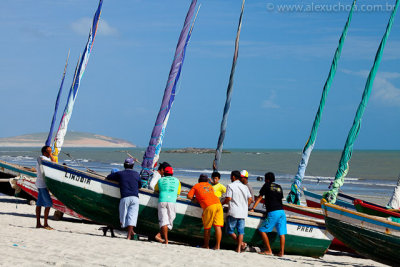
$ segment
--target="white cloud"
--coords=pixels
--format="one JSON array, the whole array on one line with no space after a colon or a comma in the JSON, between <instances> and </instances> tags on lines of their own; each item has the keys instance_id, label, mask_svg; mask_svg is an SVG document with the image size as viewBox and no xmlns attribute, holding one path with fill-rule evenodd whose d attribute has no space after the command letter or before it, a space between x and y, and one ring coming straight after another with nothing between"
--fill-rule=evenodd
<instances>
[{"instance_id":1,"label":"white cloud","mask_svg":"<svg viewBox=\"0 0 400 267\"><path fill-rule=\"evenodd\" d=\"M389 106L400 106L400 88L398 88L394 85L392 80L400 78L400 73L396 72L381 72L376 75L372 91L372 98L373 100ZM343 70L343 72L351 75L360 76L364 78L368 78L369 71L363 70L356 72L348 70Z\"/></svg>"},{"instance_id":2,"label":"white cloud","mask_svg":"<svg viewBox=\"0 0 400 267\"><path fill-rule=\"evenodd\" d=\"M81 35L88 35L90 28L92 25L92 18L85 17L80 19L76 21L71 24L71 29L72 27L73 31ZM107 21L100 19L98 26L98 29L97 34L105 36L114 36L118 34L118 30L115 28L109 25Z\"/></svg>"},{"instance_id":3,"label":"white cloud","mask_svg":"<svg viewBox=\"0 0 400 267\"><path fill-rule=\"evenodd\" d=\"M276 92L274 91L272 91L271 94L268 99L264 100L262 104L262 107L264 108L273 109L277 109L281 107L279 105L275 103L276 96Z\"/></svg>"}]
</instances>

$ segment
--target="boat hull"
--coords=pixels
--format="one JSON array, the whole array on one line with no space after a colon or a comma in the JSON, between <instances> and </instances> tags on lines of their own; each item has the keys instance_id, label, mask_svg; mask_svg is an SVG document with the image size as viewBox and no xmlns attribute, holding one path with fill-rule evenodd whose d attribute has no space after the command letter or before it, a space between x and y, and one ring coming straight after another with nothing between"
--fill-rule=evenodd
<instances>
[{"instance_id":1,"label":"boat hull","mask_svg":"<svg viewBox=\"0 0 400 267\"><path fill-rule=\"evenodd\" d=\"M10 163L3 161L0 160L0 193L1 193L12 196L16 196L29 200L33 200L34 198L30 196L30 195L23 191L16 193L15 189L13 188L12 187L9 181L13 178L23 175L27 177L36 177L36 172L32 172L29 168L19 165Z\"/></svg>"},{"instance_id":2,"label":"boat hull","mask_svg":"<svg viewBox=\"0 0 400 267\"><path fill-rule=\"evenodd\" d=\"M50 191L69 208L82 215L96 222L116 227L119 227L118 209L120 194L118 185L111 181L104 180L104 177L84 172L50 162L43 161L46 183ZM288 233L286 237L285 253L318 257L323 256L330 244L332 238L323 225L323 221L288 216ZM203 235L203 229L201 217L202 213L201 207L185 199L178 198L176 208L176 217L173 230L169 234L172 239L194 244L202 243ZM137 232L153 236L159 231L158 218L158 195L148 189L141 189L139 193L140 204L137 228ZM262 246L262 241L257 230L263 219L261 214L251 213L246 220L244 241L253 246ZM275 231L269 234L271 246L274 251L279 251L279 237ZM235 245L231 238L224 235L221 246L230 247Z\"/></svg>"},{"instance_id":3,"label":"boat hull","mask_svg":"<svg viewBox=\"0 0 400 267\"><path fill-rule=\"evenodd\" d=\"M336 205L326 203L322 203L322 207L324 211L326 225L329 231L337 238L361 255L379 262L391 265L398 265L400 261L400 254L398 253L400 250L400 224L388 221L387 219L371 216L358 212L352 211Z\"/></svg>"},{"instance_id":4,"label":"boat hull","mask_svg":"<svg viewBox=\"0 0 400 267\"><path fill-rule=\"evenodd\" d=\"M363 213L375 216L384 217L393 217L400 218L400 213L398 212L392 211L378 205L372 205L361 200L357 199L354 201L354 205L357 211Z\"/></svg>"},{"instance_id":5,"label":"boat hull","mask_svg":"<svg viewBox=\"0 0 400 267\"><path fill-rule=\"evenodd\" d=\"M303 190L304 195L306 199L307 206L317 208L321 208L321 205L322 195L305 190ZM355 211L356 210L352 202L353 198L347 195L340 193L339 193L335 204Z\"/></svg>"}]
</instances>

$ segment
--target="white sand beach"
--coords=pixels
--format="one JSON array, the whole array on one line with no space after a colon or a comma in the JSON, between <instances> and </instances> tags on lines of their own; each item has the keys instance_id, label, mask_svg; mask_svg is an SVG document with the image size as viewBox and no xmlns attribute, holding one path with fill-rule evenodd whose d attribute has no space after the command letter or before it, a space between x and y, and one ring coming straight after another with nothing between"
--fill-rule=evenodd
<instances>
[{"instance_id":1,"label":"white sand beach","mask_svg":"<svg viewBox=\"0 0 400 267\"><path fill-rule=\"evenodd\" d=\"M24 200L7 196L0 196L0 266L41 266L45 265L68 266L189 266L308 266L333 266L337 265L344 266L385 266L371 260L357 257L353 257L343 253L329 252L322 258L315 258L287 255L283 258L259 255L254 252L245 252L240 254L226 250L215 251L175 244L164 245L154 242L134 240L130 241L126 240L124 232L116 231L116 238L111 238L109 233L104 237L99 225L85 223L67 216L61 221L50 220L49 224L56 230L35 229L35 206L28 205ZM51 210L50 215L55 211Z\"/></svg>"}]
</instances>

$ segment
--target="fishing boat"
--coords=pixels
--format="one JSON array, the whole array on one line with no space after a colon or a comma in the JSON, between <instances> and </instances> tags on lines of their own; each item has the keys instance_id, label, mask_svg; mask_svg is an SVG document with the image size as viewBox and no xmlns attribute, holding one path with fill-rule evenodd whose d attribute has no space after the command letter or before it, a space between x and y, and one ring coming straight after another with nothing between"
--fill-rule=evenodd
<instances>
[{"instance_id":1,"label":"fishing boat","mask_svg":"<svg viewBox=\"0 0 400 267\"><path fill-rule=\"evenodd\" d=\"M69 208L97 223L119 227L118 207L120 199L120 191L117 183L107 180L102 176L82 171L63 165L47 161L42 161L47 186L52 193ZM305 218L288 215L288 233L286 237L285 253L296 254L307 256L322 257L331 243L332 237L326 230L322 220ZM199 205L195 204L184 198L178 198L176 209L177 214L173 228L169 235L173 240L194 244L202 243L203 237L202 209ZM158 200L158 194L151 190L143 188L139 192L140 205L138 219L137 232L153 237L159 230L157 210ZM245 237L244 241L253 246L260 246L262 242L257 230L264 216L260 213L250 213L246 222ZM279 248L279 237L275 231L270 236L270 240L273 250L277 252ZM226 235L222 240L222 246L229 247L234 245L233 241Z\"/></svg>"},{"instance_id":2,"label":"fishing boat","mask_svg":"<svg viewBox=\"0 0 400 267\"><path fill-rule=\"evenodd\" d=\"M354 205L357 211L363 213L376 216L383 217L395 217L400 218L400 211L397 209L388 209L385 207L375 204L369 203L359 199L355 199L357 200L354 200Z\"/></svg>"},{"instance_id":3,"label":"fishing boat","mask_svg":"<svg viewBox=\"0 0 400 267\"><path fill-rule=\"evenodd\" d=\"M321 205L324 212L326 226L330 233L361 255L385 264L397 266L400 261L400 233L400 224L388 220L384 218L369 215L351 210L323 201Z\"/></svg>"},{"instance_id":4,"label":"fishing boat","mask_svg":"<svg viewBox=\"0 0 400 267\"><path fill-rule=\"evenodd\" d=\"M16 164L14 164L0 160L0 193L8 195L13 196L17 194L17 196L29 200L34 200L31 196L25 192L17 192L15 190L10 184L10 180L19 176L22 175L29 177L36 177L36 172L31 167L27 167Z\"/></svg>"},{"instance_id":5,"label":"fishing boat","mask_svg":"<svg viewBox=\"0 0 400 267\"><path fill-rule=\"evenodd\" d=\"M13 179L10 183L14 184L25 192L27 193L36 200L38 197L38 190L35 184L37 178L20 177L16 179ZM54 213L58 220L59 218L60 220L63 215L61 214L66 214L74 217L79 219L88 220L87 218L83 216L68 208L52 194L50 194L51 199L53 204L52 208L62 213Z\"/></svg>"},{"instance_id":6,"label":"fishing boat","mask_svg":"<svg viewBox=\"0 0 400 267\"><path fill-rule=\"evenodd\" d=\"M303 192L306 199L307 206L315 208L321 208L321 201L323 198L322 194L319 194L303 189ZM348 195L342 193L338 193L336 201L336 205L338 205L349 209L355 211L356 209L353 204L353 202L355 198Z\"/></svg>"}]
</instances>

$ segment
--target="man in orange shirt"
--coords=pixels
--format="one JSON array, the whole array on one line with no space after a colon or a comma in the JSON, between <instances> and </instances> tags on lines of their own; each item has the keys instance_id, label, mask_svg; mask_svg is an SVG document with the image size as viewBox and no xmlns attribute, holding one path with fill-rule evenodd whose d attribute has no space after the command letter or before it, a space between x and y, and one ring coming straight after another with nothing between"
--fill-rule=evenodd
<instances>
[{"instance_id":1,"label":"man in orange shirt","mask_svg":"<svg viewBox=\"0 0 400 267\"><path fill-rule=\"evenodd\" d=\"M195 197L197 201L203 209L202 219L204 228L204 243L203 248L209 248L209 243L210 237L211 227L214 226L215 232L216 244L214 248L216 250L220 249L220 244L222 236L222 232L221 227L223 227L224 222L223 217L223 211L221 203L218 197L214 193L213 187L208 183L208 178L206 174L201 174L199 178L198 183L192 187L187 196L188 199L192 199Z\"/></svg>"}]
</instances>

